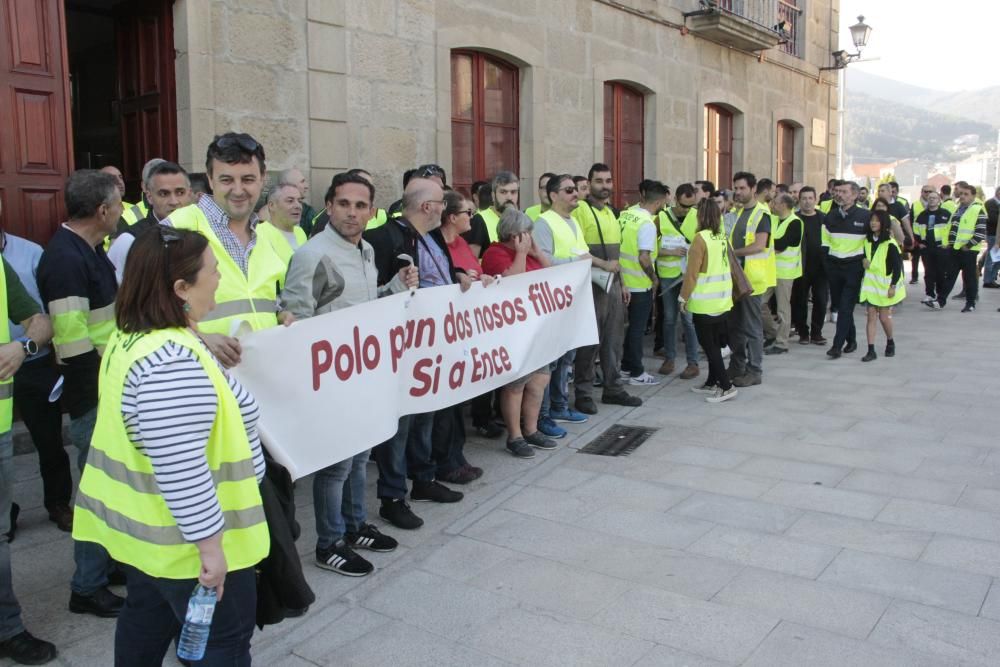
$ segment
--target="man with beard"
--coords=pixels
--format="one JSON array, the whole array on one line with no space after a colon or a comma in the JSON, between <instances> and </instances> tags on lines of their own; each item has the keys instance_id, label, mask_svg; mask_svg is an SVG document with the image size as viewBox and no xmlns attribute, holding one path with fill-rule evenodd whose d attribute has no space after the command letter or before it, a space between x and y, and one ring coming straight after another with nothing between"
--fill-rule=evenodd
<instances>
[{"instance_id":1,"label":"man with beard","mask_svg":"<svg viewBox=\"0 0 1000 667\"><path fill-rule=\"evenodd\" d=\"M494 177L492 183L492 203L489 207L478 212L470 221L471 227L463 236L474 254L479 257L491 243L497 240L497 227L501 215L506 208L510 206L517 208L519 196L519 181L517 175L510 171L500 171Z\"/></svg>"},{"instance_id":2,"label":"man with beard","mask_svg":"<svg viewBox=\"0 0 1000 667\"><path fill-rule=\"evenodd\" d=\"M538 184L538 194L540 203L527 208L524 212L534 223L541 214L549 210L551 203L546 191L547 181L555 175L550 172L545 172L539 177Z\"/></svg>"},{"instance_id":3,"label":"man with beard","mask_svg":"<svg viewBox=\"0 0 1000 667\"><path fill-rule=\"evenodd\" d=\"M575 363L575 408L583 414L597 414L597 407L591 395L595 373L595 355L600 359L603 381L602 403L632 406L642 405L641 399L630 395L625 391L618 371L624 338L625 298L620 276L619 255L621 240L621 227L614 211L609 202L613 191L613 178L610 168L606 164L596 163L589 169L587 197L572 211L572 218L580 228L591 255L594 266L614 274L610 289L606 290L596 284L592 286L599 338L598 345L581 348L577 353Z\"/></svg>"}]
</instances>

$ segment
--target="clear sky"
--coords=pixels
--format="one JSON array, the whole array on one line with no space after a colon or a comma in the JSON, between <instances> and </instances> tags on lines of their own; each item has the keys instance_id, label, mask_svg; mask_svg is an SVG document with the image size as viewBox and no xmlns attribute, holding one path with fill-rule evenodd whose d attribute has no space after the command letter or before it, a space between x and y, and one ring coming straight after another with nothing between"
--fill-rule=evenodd
<instances>
[{"instance_id":1,"label":"clear sky","mask_svg":"<svg viewBox=\"0 0 1000 667\"><path fill-rule=\"evenodd\" d=\"M868 45L863 51L863 58L878 58L878 61L850 64L850 68L912 84L939 90L968 90L1000 85L1000 68L995 67L1000 23L1000 3L995 0L950 0L944 3L921 0L840 0L841 48L855 52L848 27L856 23L858 14L865 16L865 23L873 27Z\"/></svg>"}]
</instances>

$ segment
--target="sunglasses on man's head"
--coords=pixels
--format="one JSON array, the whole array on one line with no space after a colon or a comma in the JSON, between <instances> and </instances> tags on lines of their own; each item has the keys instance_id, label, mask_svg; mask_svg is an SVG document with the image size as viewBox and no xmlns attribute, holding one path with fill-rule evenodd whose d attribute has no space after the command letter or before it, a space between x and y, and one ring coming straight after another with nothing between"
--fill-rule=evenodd
<instances>
[{"instance_id":1,"label":"sunglasses on man's head","mask_svg":"<svg viewBox=\"0 0 1000 667\"><path fill-rule=\"evenodd\" d=\"M425 165L419 169L416 175L422 178L435 177L444 177L444 172L442 168L436 165Z\"/></svg>"},{"instance_id":2,"label":"sunglasses on man's head","mask_svg":"<svg viewBox=\"0 0 1000 667\"><path fill-rule=\"evenodd\" d=\"M220 137L214 142L215 146L221 150L225 150L233 147L237 147L246 152L258 154L263 158L264 152L263 146L247 133L236 133Z\"/></svg>"}]
</instances>

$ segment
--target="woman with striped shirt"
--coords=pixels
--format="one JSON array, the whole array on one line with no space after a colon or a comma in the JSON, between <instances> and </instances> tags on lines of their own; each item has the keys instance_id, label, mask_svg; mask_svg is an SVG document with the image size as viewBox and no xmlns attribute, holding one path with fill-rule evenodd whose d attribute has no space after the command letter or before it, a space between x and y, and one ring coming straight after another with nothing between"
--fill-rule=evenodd
<instances>
[{"instance_id":1,"label":"woman with striped shirt","mask_svg":"<svg viewBox=\"0 0 1000 667\"><path fill-rule=\"evenodd\" d=\"M248 665L256 602L255 566L268 552L268 535L258 487L266 469L257 430L259 410L254 397L219 364L197 333L197 321L215 307L214 294L219 282L218 263L205 238L199 233L158 226L137 238L127 261L116 307L117 330L109 342L101 370L101 396L92 448L78 493L74 538L101 543L126 569L128 598L117 623L116 664L159 664L182 626L189 597L197 583L216 590L218 598L204 660L198 664Z\"/></svg>"}]
</instances>

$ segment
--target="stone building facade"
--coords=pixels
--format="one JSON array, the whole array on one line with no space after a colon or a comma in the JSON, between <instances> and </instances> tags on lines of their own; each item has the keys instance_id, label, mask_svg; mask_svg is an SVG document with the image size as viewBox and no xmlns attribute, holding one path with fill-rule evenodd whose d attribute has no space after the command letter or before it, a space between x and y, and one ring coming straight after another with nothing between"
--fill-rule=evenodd
<instances>
[{"instance_id":1,"label":"stone building facade","mask_svg":"<svg viewBox=\"0 0 1000 667\"><path fill-rule=\"evenodd\" d=\"M730 125L731 168L771 176L784 165L792 179L822 185L835 172L837 93L835 72L822 72L838 42L839 0L547 0L176 0L173 7L176 62L178 157L183 165L200 170L204 148L217 131L240 130L252 133L266 146L270 169L299 164L309 176L317 204L335 172L361 165L375 174L378 203L384 206L399 196L403 170L430 161L453 171L453 104L452 57L456 50L484 53L517 68L517 164L511 165L522 178L523 204L533 203L535 178L543 171L583 173L592 162L606 160L605 83L616 81L642 97L641 168L644 175L672 185L710 173L706 108L721 109ZM761 24L791 13L793 46L753 49L754 40L767 39ZM721 10L749 16L760 24L747 28L748 21L713 22Z\"/></svg>"}]
</instances>

